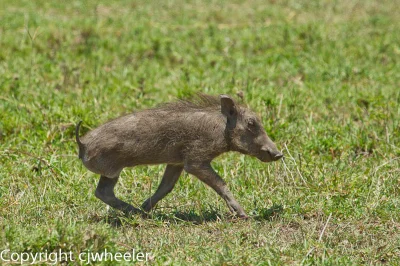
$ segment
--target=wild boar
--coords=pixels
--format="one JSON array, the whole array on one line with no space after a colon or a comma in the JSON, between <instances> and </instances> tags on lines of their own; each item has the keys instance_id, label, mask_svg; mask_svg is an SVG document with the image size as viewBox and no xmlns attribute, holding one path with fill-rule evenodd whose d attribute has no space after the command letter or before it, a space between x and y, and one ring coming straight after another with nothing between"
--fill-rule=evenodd
<instances>
[{"instance_id":1,"label":"wild boar","mask_svg":"<svg viewBox=\"0 0 400 266\"><path fill-rule=\"evenodd\" d=\"M235 212L239 217L246 218L246 213L233 196L225 182L212 168L210 162L216 157L226 152L235 151L253 156L264 162L278 161L283 155L267 135L258 116L246 107L239 105L228 95L222 95L218 97L206 95L199 95L191 100L183 100L165 104L155 108L140 111L117 118L108 122L89 132L80 139L79 131L82 120L76 127L76 138L79 148L79 157L87 169L101 176L95 192L95 196L112 207L129 213L142 213L141 210L117 198L114 193L114 189L123 168L139 165L166 164L166 169L159 186L155 193L142 204L141 208L146 212L150 211L154 206L172 190L183 170L195 176L216 191L225 201L231 212Z\"/></svg>"}]
</instances>

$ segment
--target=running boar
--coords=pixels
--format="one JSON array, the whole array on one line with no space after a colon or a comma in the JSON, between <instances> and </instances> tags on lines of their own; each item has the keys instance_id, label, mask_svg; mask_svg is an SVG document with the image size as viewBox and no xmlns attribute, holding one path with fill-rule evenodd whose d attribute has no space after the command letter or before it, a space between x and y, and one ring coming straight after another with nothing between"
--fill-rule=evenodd
<instances>
[{"instance_id":1,"label":"running boar","mask_svg":"<svg viewBox=\"0 0 400 266\"><path fill-rule=\"evenodd\" d=\"M213 169L210 164L213 159L223 153L230 151L235 151L253 156L264 162L276 161L284 156L267 135L259 119L255 113L243 106L238 105L231 97L224 95L217 97L205 95L199 95L193 100L183 100L162 105L158 107L141 111L124 116L108 122L89 132L83 138L79 138L80 121L76 128L76 140L79 146L79 157L89 170L101 176L95 192L95 196L112 207L129 213L141 213L142 211L117 198L114 193L114 188L118 180L120 173L124 167L132 167L137 165L166 164L166 169L159 186L156 192L142 204L141 208L148 213L154 206L172 190L183 170L195 176L215 190L226 202L231 212L235 212L239 217L246 218L246 213L233 196L225 182Z\"/></svg>"}]
</instances>

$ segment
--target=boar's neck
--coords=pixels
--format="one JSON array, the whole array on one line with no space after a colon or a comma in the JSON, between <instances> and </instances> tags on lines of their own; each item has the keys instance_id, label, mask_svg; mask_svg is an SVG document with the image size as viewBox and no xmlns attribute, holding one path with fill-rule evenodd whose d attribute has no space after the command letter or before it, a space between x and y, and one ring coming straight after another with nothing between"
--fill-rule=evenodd
<instances>
[{"instance_id":1,"label":"boar's neck","mask_svg":"<svg viewBox=\"0 0 400 266\"><path fill-rule=\"evenodd\" d=\"M188 126L194 129L193 133L197 136L193 139L199 140L199 146L201 145L203 147L195 147L196 150L202 150L206 153L209 153L213 158L223 153L227 152L231 150L231 132L226 130L226 118L218 111L213 112L209 111L210 112L198 112L190 114L189 117L192 116L192 124ZM191 131L190 128L186 130Z\"/></svg>"},{"instance_id":2,"label":"boar's neck","mask_svg":"<svg viewBox=\"0 0 400 266\"><path fill-rule=\"evenodd\" d=\"M232 136L233 130L228 127L228 125L227 125L224 132L224 135L227 146L227 151L233 151L234 149L233 150Z\"/></svg>"}]
</instances>

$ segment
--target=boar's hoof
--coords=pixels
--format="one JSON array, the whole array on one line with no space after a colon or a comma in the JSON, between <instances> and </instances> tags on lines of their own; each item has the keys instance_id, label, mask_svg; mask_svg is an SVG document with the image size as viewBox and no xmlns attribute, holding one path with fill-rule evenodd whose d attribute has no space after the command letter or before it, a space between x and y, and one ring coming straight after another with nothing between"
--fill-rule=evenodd
<instances>
[{"instance_id":1,"label":"boar's hoof","mask_svg":"<svg viewBox=\"0 0 400 266\"><path fill-rule=\"evenodd\" d=\"M150 201L145 201L142 205L141 207L144 212L149 213L152 208L153 207Z\"/></svg>"}]
</instances>

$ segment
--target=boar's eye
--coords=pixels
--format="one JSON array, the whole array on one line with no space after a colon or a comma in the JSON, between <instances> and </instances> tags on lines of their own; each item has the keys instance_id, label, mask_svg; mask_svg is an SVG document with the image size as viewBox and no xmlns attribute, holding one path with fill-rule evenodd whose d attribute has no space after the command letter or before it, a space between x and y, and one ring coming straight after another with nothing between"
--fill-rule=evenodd
<instances>
[{"instance_id":1,"label":"boar's eye","mask_svg":"<svg viewBox=\"0 0 400 266\"><path fill-rule=\"evenodd\" d=\"M247 120L247 125L248 129L252 131L256 129L257 125L256 121L252 118L251 118Z\"/></svg>"}]
</instances>

